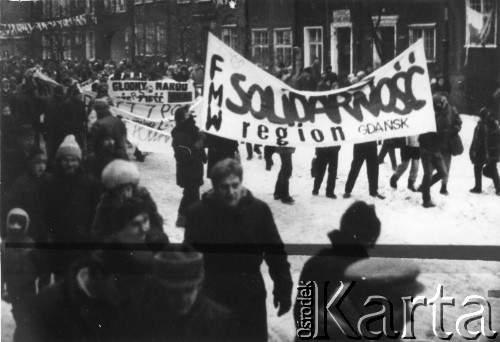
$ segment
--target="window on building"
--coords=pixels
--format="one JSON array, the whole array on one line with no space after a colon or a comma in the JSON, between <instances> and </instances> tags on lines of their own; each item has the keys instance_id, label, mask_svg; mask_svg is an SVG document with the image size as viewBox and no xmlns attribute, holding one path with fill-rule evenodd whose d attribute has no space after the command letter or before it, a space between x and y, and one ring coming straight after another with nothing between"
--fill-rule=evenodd
<instances>
[{"instance_id":1,"label":"window on building","mask_svg":"<svg viewBox=\"0 0 500 342\"><path fill-rule=\"evenodd\" d=\"M136 4L142 4L143 2L143 0L134 0L134 4L138 5Z\"/></svg>"},{"instance_id":2,"label":"window on building","mask_svg":"<svg viewBox=\"0 0 500 342\"><path fill-rule=\"evenodd\" d=\"M135 35L136 33L135 45L136 55L143 55L145 51L145 45L144 28L144 24L138 23L135 27Z\"/></svg>"},{"instance_id":3,"label":"window on building","mask_svg":"<svg viewBox=\"0 0 500 342\"><path fill-rule=\"evenodd\" d=\"M269 34L267 29L253 29L252 32L252 54L253 62L257 64L258 63L263 67L269 67L270 62L269 59Z\"/></svg>"},{"instance_id":4,"label":"window on building","mask_svg":"<svg viewBox=\"0 0 500 342\"><path fill-rule=\"evenodd\" d=\"M70 14L70 9L71 3L70 5L70 0L62 0L61 2L60 0L61 8L61 12L63 16L69 16Z\"/></svg>"},{"instance_id":5,"label":"window on building","mask_svg":"<svg viewBox=\"0 0 500 342\"><path fill-rule=\"evenodd\" d=\"M232 48L232 49L237 50L238 46L238 40L237 29L236 25L231 25L233 26L223 26L222 29L221 36L222 34L222 39L224 43Z\"/></svg>"},{"instance_id":6,"label":"window on building","mask_svg":"<svg viewBox=\"0 0 500 342\"><path fill-rule=\"evenodd\" d=\"M51 12L52 10L51 17L54 18L58 17L61 15L62 7L59 1L51 1Z\"/></svg>"},{"instance_id":7,"label":"window on building","mask_svg":"<svg viewBox=\"0 0 500 342\"><path fill-rule=\"evenodd\" d=\"M95 41L94 32L92 31L87 31L86 34L86 57L87 59L91 59L95 58Z\"/></svg>"},{"instance_id":8,"label":"window on building","mask_svg":"<svg viewBox=\"0 0 500 342\"><path fill-rule=\"evenodd\" d=\"M274 65L278 66L283 63L287 67L292 66L292 33L291 29L276 29L274 32Z\"/></svg>"},{"instance_id":9,"label":"window on building","mask_svg":"<svg viewBox=\"0 0 500 342\"><path fill-rule=\"evenodd\" d=\"M51 57L52 45L51 39L50 35L43 35L42 39L43 49L43 57L44 59L48 59Z\"/></svg>"},{"instance_id":10,"label":"window on building","mask_svg":"<svg viewBox=\"0 0 500 342\"><path fill-rule=\"evenodd\" d=\"M74 40L75 46L79 46L79 45L83 44L83 37L81 33L78 33L74 35Z\"/></svg>"},{"instance_id":11,"label":"window on building","mask_svg":"<svg viewBox=\"0 0 500 342\"><path fill-rule=\"evenodd\" d=\"M52 2L51 0L47 0L43 2L43 10L42 8L43 13L43 17L46 18L51 18L52 16Z\"/></svg>"},{"instance_id":12,"label":"window on building","mask_svg":"<svg viewBox=\"0 0 500 342\"><path fill-rule=\"evenodd\" d=\"M94 5L94 0L85 0L85 4L86 12L89 13L93 13L94 11L95 6Z\"/></svg>"},{"instance_id":13,"label":"window on building","mask_svg":"<svg viewBox=\"0 0 500 342\"><path fill-rule=\"evenodd\" d=\"M156 54L156 38L157 40L156 33L156 24L154 23L149 23L147 24L146 25L146 33L145 50L145 54L148 55L152 55Z\"/></svg>"},{"instance_id":14,"label":"window on building","mask_svg":"<svg viewBox=\"0 0 500 342\"><path fill-rule=\"evenodd\" d=\"M115 0L116 10L116 12L122 12L126 11L126 0Z\"/></svg>"},{"instance_id":15,"label":"window on building","mask_svg":"<svg viewBox=\"0 0 500 342\"><path fill-rule=\"evenodd\" d=\"M304 66L311 66L317 58L322 71L323 69L323 31L322 27L304 27Z\"/></svg>"},{"instance_id":16,"label":"window on building","mask_svg":"<svg viewBox=\"0 0 500 342\"><path fill-rule=\"evenodd\" d=\"M373 66L376 68L392 60L396 56L397 46L397 25L399 18L396 14L391 16L382 16L379 21L379 17L372 17L374 25L378 25L376 28L376 32L378 39L373 39Z\"/></svg>"},{"instance_id":17,"label":"window on building","mask_svg":"<svg viewBox=\"0 0 500 342\"><path fill-rule=\"evenodd\" d=\"M166 22L162 21L164 22L159 22L157 26L157 54L162 55L166 55L167 53L167 27Z\"/></svg>"},{"instance_id":18,"label":"window on building","mask_svg":"<svg viewBox=\"0 0 500 342\"><path fill-rule=\"evenodd\" d=\"M73 45L72 36L69 34L64 34L63 38L63 42L62 47L64 59L68 59L71 58L72 54Z\"/></svg>"},{"instance_id":19,"label":"window on building","mask_svg":"<svg viewBox=\"0 0 500 342\"><path fill-rule=\"evenodd\" d=\"M428 62L435 62L436 58L436 24L415 24L413 25L409 25L409 43L412 44L419 40L420 38L424 38L424 45L426 58Z\"/></svg>"},{"instance_id":20,"label":"window on building","mask_svg":"<svg viewBox=\"0 0 500 342\"><path fill-rule=\"evenodd\" d=\"M75 1L74 5L76 9L81 9L85 8L86 4L86 0L75 0Z\"/></svg>"},{"instance_id":21,"label":"window on building","mask_svg":"<svg viewBox=\"0 0 500 342\"><path fill-rule=\"evenodd\" d=\"M495 4L497 0L466 0L466 16L467 20L466 31L466 46L487 47L496 47L497 41L497 10Z\"/></svg>"}]
</instances>

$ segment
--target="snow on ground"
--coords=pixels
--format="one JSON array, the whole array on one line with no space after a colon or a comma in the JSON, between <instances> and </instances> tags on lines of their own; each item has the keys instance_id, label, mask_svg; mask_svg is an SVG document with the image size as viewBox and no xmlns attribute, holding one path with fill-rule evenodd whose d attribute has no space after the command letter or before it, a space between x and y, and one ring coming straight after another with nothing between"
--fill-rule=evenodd
<instances>
[{"instance_id":1,"label":"snow on ground","mask_svg":"<svg viewBox=\"0 0 500 342\"><path fill-rule=\"evenodd\" d=\"M297 202L293 206L285 205L273 199L274 186L280 163L278 155L274 155L274 168L270 171L265 171L265 163L254 155L253 160L247 161L245 145L239 145L244 169L244 184L259 198L270 204L284 244L329 244L326 233L338 227L342 213L357 199L375 204L377 213L382 223L382 232L378 243L388 245L447 245L500 246L500 197L495 195L495 190L490 179L483 178L483 194L470 194L468 190L474 186L473 167L467 155L476 121L476 117L462 115L463 126L460 134L465 148L464 155L453 157L447 196L439 195L439 183L432 188L431 194L438 207L430 209L422 208L421 193L413 193L406 188L409 169L400 179L397 190L390 188L389 181L392 171L388 155L385 164L380 165L379 180L379 192L386 196L385 201L369 197L366 170L363 165L350 199L343 199L344 188L352 157L352 145L344 145L340 151L337 183L335 191L339 199L334 200L324 197L325 180L319 196L311 196L313 180L310 176L310 166L314 148L300 147L293 156L293 174L290 184L290 192ZM446 329L456 333L452 340L459 341L455 329L455 321L459 315L478 309L473 307L465 309L460 306L465 297L469 295L488 296L488 290L500 290L500 262L471 260L408 259L418 263L421 269L419 281L425 285L424 295L429 299L434 296L438 284L444 284L444 295L456 297L455 308L447 308L444 322ZM138 164L141 170L141 183L149 189L165 220L165 230L172 242L182 242L184 230L175 227L178 205L183 191L175 185L175 166L172 149L165 154L150 154L144 163ZM291 312L279 318L272 304L272 284L265 265L263 269L268 295L269 333L277 340L292 340L294 336L294 324ZM432 310L428 307L416 316L415 331L417 338L438 340L432 331ZM8 341L13 327L8 305L2 301L2 341ZM296 284L307 255L290 255L294 283ZM493 329L500 331L500 299L488 298L492 308ZM201 191L210 189L210 184L208 179ZM423 173L420 169L417 186ZM397 149L398 162L400 157Z\"/></svg>"}]
</instances>

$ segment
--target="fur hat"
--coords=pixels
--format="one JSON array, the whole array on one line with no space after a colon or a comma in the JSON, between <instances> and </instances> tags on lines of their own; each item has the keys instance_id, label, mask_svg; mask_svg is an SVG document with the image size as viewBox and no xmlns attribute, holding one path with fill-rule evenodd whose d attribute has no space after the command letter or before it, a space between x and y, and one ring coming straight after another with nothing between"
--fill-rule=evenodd
<instances>
[{"instance_id":1,"label":"fur hat","mask_svg":"<svg viewBox=\"0 0 500 342\"><path fill-rule=\"evenodd\" d=\"M24 235L26 233L29 226L29 217L28 213L24 210L20 208L14 208L9 211L9 212L7 216L7 225L12 221L14 220L18 222L23 226L22 231Z\"/></svg>"},{"instance_id":2,"label":"fur hat","mask_svg":"<svg viewBox=\"0 0 500 342\"><path fill-rule=\"evenodd\" d=\"M59 147L56 154L56 159L58 159L65 156L72 156L78 158L80 161L82 157L82 152L76 140L74 135L67 135L64 140Z\"/></svg>"},{"instance_id":3,"label":"fur hat","mask_svg":"<svg viewBox=\"0 0 500 342\"><path fill-rule=\"evenodd\" d=\"M137 185L139 182L139 171L136 165L132 162L120 159L116 159L108 164L104 169L101 176L101 180L104 186L108 189L112 189L118 186L128 184L133 184Z\"/></svg>"},{"instance_id":4,"label":"fur hat","mask_svg":"<svg viewBox=\"0 0 500 342\"><path fill-rule=\"evenodd\" d=\"M137 198L128 198L118 204L111 212L112 220L112 224L106 227L101 233L100 238L108 237L118 232L124 228L127 223L128 223L141 213L147 213L147 208L143 201Z\"/></svg>"},{"instance_id":5,"label":"fur hat","mask_svg":"<svg viewBox=\"0 0 500 342\"><path fill-rule=\"evenodd\" d=\"M154 255L152 265L153 274L159 278L163 286L173 289L189 289L194 288L200 285L204 278L204 268L203 255L187 245L175 246L171 245L165 250Z\"/></svg>"}]
</instances>

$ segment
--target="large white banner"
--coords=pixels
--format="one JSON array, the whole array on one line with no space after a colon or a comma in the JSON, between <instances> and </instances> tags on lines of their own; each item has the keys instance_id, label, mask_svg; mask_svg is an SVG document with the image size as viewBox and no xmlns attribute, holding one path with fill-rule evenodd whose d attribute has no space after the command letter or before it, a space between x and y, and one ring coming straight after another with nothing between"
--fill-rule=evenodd
<instances>
[{"instance_id":1,"label":"large white banner","mask_svg":"<svg viewBox=\"0 0 500 342\"><path fill-rule=\"evenodd\" d=\"M330 146L414 135L435 130L435 120L427 64L424 52L423 40L419 40L400 55L358 83L346 88L324 92L297 91L267 73L245 59L210 33L208 45L203 103L199 123L200 129L212 134L236 140L275 146L296 146L301 145Z\"/></svg>"}]
</instances>

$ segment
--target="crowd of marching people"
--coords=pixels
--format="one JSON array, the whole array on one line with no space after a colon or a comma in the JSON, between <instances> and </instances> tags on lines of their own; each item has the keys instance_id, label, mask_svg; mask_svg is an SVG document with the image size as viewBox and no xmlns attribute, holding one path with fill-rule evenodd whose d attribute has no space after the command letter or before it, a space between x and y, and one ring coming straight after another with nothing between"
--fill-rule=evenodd
<instances>
[{"instance_id":1,"label":"crowd of marching people","mask_svg":"<svg viewBox=\"0 0 500 342\"><path fill-rule=\"evenodd\" d=\"M2 299L10 302L16 324L15 341L116 340L237 340L266 341L268 336L266 294L261 265L266 262L274 285L273 302L280 317L292 308L292 279L285 249L269 206L243 185L243 170L239 161L238 142L205 134L197 126L188 105L181 107L174 112L175 126L171 133L176 169L176 183L183 191L175 225L185 228L185 242L180 245L170 244L158 206L148 190L140 184L140 173L135 163L129 160L126 126L111 110L113 103L104 80L140 78L154 80L170 78L202 85L202 66L171 66L162 63L139 65L121 61L117 64L98 61L36 61L20 58L1 61L1 183ZM384 141L379 155L377 142L354 144L352 161L343 197L350 198L362 165L366 161L370 196L384 200L378 190L379 166L388 152L394 162L390 185L397 189L397 182L411 164L408 189L422 192L424 208L434 207L430 193L431 184L441 182L441 193L446 195L452 157L464 153L459 134L463 122L449 99L449 87L441 75L433 86L437 132ZM384 290L393 294L414 292L419 267L401 267L403 273L394 275L397 265L380 263L369 258L367 251L375 245L381 229L374 207L362 202L355 202L341 218L340 228L327 235L333 245L306 263L300 280L322 280L328 269L341 279L357 281L376 268L378 272L369 288L384 283ZM496 165L500 156L500 133L497 119L490 108L482 108L470 151L475 179L473 194L482 192L482 175L493 179L496 194L500 196L500 182ZM277 68L275 75L296 89L307 91L327 91L358 82L372 72L371 67L342 81L328 66L323 74L316 60L295 76L289 68ZM281 167L275 186L274 198L286 204L295 203L289 191L294 148L265 146L247 144L248 159L263 153L267 171L273 167L273 153L280 155ZM327 171L325 196L335 199L339 147L316 148L312 171L314 182L312 194L317 197ZM86 107L78 84L90 81L95 83L96 97ZM44 73L55 81L50 89L34 75L36 71ZM389 275L394 284L406 284L404 289L388 286L381 279ZM205 172L213 188L201 195ZM424 170L421 185L416 185L420 161ZM294 312L300 331L300 307L297 299ZM394 148L401 148L401 164L396 164ZM324 327L333 336L341 336L339 331ZM143 153L135 151L136 159L143 159Z\"/></svg>"}]
</instances>

